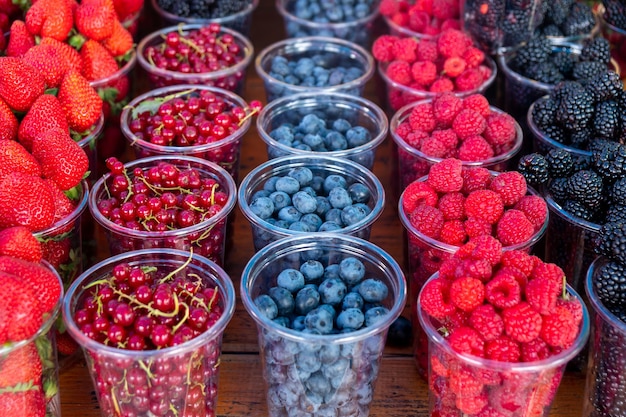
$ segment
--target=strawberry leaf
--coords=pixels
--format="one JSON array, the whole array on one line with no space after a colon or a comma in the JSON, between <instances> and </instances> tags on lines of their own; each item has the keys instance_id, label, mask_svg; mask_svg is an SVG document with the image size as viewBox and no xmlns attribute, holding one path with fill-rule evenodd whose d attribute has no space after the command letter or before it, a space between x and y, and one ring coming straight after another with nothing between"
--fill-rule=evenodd
<instances>
[{"instance_id":1,"label":"strawberry leaf","mask_svg":"<svg viewBox=\"0 0 626 417\"><path fill-rule=\"evenodd\" d=\"M81 184L79 184L68 190L65 190L64 193L70 200L75 201L79 200L82 194L82 188Z\"/></svg>"},{"instance_id":2,"label":"strawberry leaf","mask_svg":"<svg viewBox=\"0 0 626 417\"><path fill-rule=\"evenodd\" d=\"M69 37L68 43L69 45L78 50L80 50L83 44L85 43L86 39L85 37L79 34L75 34Z\"/></svg>"},{"instance_id":3,"label":"strawberry leaf","mask_svg":"<svg viewBox=\"0 0 626 417\"><path fill-rule=\"evenodd\" d=\"M106 87L104 88L99 88L98 90L98 94L101 98L104 101L108 102L112 104L116 101L119 94L119 90L117 88L111 87Z\"/></svg>"}]
</instances>

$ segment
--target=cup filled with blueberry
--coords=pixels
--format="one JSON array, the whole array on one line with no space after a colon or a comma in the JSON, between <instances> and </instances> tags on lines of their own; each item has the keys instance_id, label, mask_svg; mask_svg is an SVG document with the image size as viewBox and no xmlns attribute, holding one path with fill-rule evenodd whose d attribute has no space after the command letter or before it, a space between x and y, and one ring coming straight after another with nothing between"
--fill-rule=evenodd
<instances>
[{"instance_id":1,"label":"cup filled with blueberry","mask_svg":"<svg viewBox=\"0 0 626 417\"><path fill-rule=\"evenodd\" d=\"M263 81L268 102L281 97L303 92L319 91L340 92L361 96L366 83L374 75L374 62L370 53L362 47L351 42L336 38L320 36L310 36L306 37L285 39L270 45L261 51L256 57L255 66L256 72Z\"/></svg>"},{"instance_id":2,"label":"cup filled with blueberry","mask_svg":"<svg viewBox=\"0 0 626 417\"><path fill-rule=\"evenodd\" d=\"M401 269L394 259L378 247L364 240L350 236L324 233L317 235L298 235L272 243L255 254L242 272L241 295L245 308L256 322L266 385L269 416L298 415L345 415L368 416L389 325L401 314L406 296L405 282Z\"/></svg>"},{"instance_id":3,"label":"cup filled with blueberry","mask_svg":"<svg viewBox=\"0 0 626 417\"><path fill-rule=\"evenodd\" d=\"M260 165L254 169L242 180L238 192L238 202L240 209L251 225L254 246L257 251L276 240L291 236L321 232L330 232L355 236L365 239L369 238L372 225L381 214L384 208L385 192L379 179L370 171L361 165L349 160L323 155L316 156L296 155L276 158Z\"/></svg>"},{"instance_id":4,"label":"cup filled with blueberry","mask_svg":"<svg viewBox=\"0 0 626 417\"><path fill-rule=\"evenodd\" d=\"M286 155L315 155L319 153L352 160L371 170L374 164L376 149L386 137L388 130L388 120L384 112L374 103L364 98L341 93L332 93L320 91L283 97L273 101L262 109L257 119L257 131L267 146L268 155L270 159Z\"/></svg>"},{"instance_id":5,"label":"cup filled with blueberry","mask_svg":"<svg viewBox=\"0 0 626 417\"><path fill-rule=\"evenodd\" d=\"M150 249L125 253L104 260L83 273L69 289L63 303L63 318L69 333L82 347L103 416L131 415L141 417L160 415L186 415L193 410L193 415L216 416L218 375L222 335L234 312L235 296L232 281L223 269L203 256L175 249Z\"/></svg>"}]
</instances>

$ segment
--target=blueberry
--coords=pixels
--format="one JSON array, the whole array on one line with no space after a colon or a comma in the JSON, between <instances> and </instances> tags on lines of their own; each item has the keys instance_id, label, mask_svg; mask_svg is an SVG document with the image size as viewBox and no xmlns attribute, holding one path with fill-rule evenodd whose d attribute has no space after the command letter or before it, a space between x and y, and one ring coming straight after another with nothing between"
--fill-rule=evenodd
<instances>
[{"instance_id":1,"label":"blueberry","mask_svg":"<svg viewBox=\"0 0 626 417\"><path fill-rule=\"evenodd\" d=\"M313 173L309 168L303 167L297 167L292 169L287 173L288 177L294 179L299 183L299 187L304 187L310 185L313 178ZM299 190L295 190L292 194Z\"/></svg>"},{"instance_id":2,"label":"blueberry","mask_svg":"<svg viewBox=\"0 0 626 417\"><path fill-rule=\"evenodd\" d=\"M272 320L280 326L284 327L289 328L290 324L290 321L288 317L283 316L279 316Z\"/></svg>"},{"instance_id":3,"label":"blueberry","mask_svg":"<svg viewBox=\"0 0 626 417\"><path fill-rule=\"evenodd\" d=\"M343 298L347 292L347 288L345 284L341 279L337 278L326 278L320 285L318 289L320 294L320 298L321 302L325 304L329 304L334 306L340 304Z\"/></svg>"},{"instance_id":4,"label":"blueberry","mask_svg":"<svg viewBox=\"0 0 626 417\"><path fill-rule=\"evenodd\" d=\"M300 408L299 412L305 417L311 417L315 415L319 409L320 405L324 403L324 398L321 394L314 393L309 390L307 390L304 395L300 399Z\"/></svg>"},{"instance_id":5,"label":"blueberry","mask_svg":"<svg viewBox=\"0 0 626 417\"><path fill-rule=\"evenodd\" d=\"M297 61L296 65L294 69L294 75L302 79L308 76L312 75L313 69L315 65L311 59L306 57L303 57Z\"/></svg>"},{"instance_id":6,"label":"blueberry","mask_svg":"<svg viewBox=\"0 0 626 417\"><path fill-rule=\"evenodd\" d=\"M252 201L249 206L252 213L261 219L269 219L272 215L274 211L274 206L272 200L268 197L260 197L253 200Z\"/></svg>"},{"instance_id":7,"label":"blueberry","mask_svg":"<svg viewBox=\"0 0 626 417\"><path fill-rule=\"evenodd\" d=\"M250 199L250 201L253 201L258 198L263 197L269 197L269 196L271 193L269 191L261 189L253 193Z\"/></svg>"},{"instance_id":8,"label":"blueberry","mask_svg":"<svg viewBox=\"0 0 626 417\"><path fill-rule=\"evenodd\" d=\"M288 84L296 85L300 85L303 83L302 82L297 76L293 74L288 74L290 75L285 76L283 81Z\"/></svg>"},{"instance_id":9,"label":"blueberry","mask_svg":"<svg viewBox=\"0 0 626 417\"><path fill-rule=\"evenodd\" d=\"M302 215L302 213L293 206L287 206L278 211L277 215L280 220L284 220L290 224L294 222L299 221Z\"/></svg>"},{"instance_id":10,"label":"blueberry","mask_svg":"<svg viewBox=\"0 0 626 417\"><path fill-rule=\"evenodd\" d=\"M355 66L350 66L352 67L349 67L345 75L344 83L345 82L347 82L352 81L361 77L364 73L363 69L359 67Z\"/></svg>"},{"instance_id":11,"label":"blueberry","mask_svg":"<svg viewBox=\"0 0 626 417\"><path fill-rule=\"evenodd\" d=\"M317 198L317 192L310 186L306 186L301 188L301 191L306 193L313 197Z\"/></svg>"},{"instance_id":12,"label":"blueberry","mask_svg":"<svg viewBox=\"0 0 626 417\"><path fill-rule=\"evenodd\" d=\"M344 18L343 12L341 8L339 6L335 6L326 10L326 15L329 21L332 22L341 22Z\"/></svg>"},{"instance_id":13,"label":"blueberry","mask_svg":"<svg viewBox=\"0 0 626 417\"><path fill-rule=\"evenodd\" d=\"M354 257L347 257L342 260L339 264L339 274L341 278L347 285L352 286L357 284L362 281L365 275L366 270L364 265L358 258Z\"/></svg>"},{"instance_id":14,"label":"blueberry","mask_svg":"<svg viewBox=\"0 0 626 417\"><path fill-rule=\"evenodd\" d=\"M320 261L314 260L308 260L300 265L300 271L303 275L305 279L305 282L309 283L313 281L318 281L323 277L324 273L324 268Z\"/></svg>"},{"instance_id":15,"label":"blueberry","mask_svg":"<svg viewBox=\"0 0 626 417\"><path fill-rule=\"evenodd\" d=\"M306 134L303 138L303 143L311 148L311 150L316 151L320 151L324 144L324 139L321 135L317 134Z\"/></svg>"},{"instance_id":16,"label":"blueberry","mask_svg":"<svg viewBox=\"0 0 626 417\"><path fill-rule=\"evenodd\" d=\"M352 201L348 192L346 188L339 187L335 187L329 192L328 199L332 207L335 208L342 209L351 205Z\"/></svg>"},{"instance_id":17,"label":"blueberry","mask_svg":"<svg viewBox=\"0 0 626 417\"><path fill-rule=\"evenodd\" d=\"M297 292L295 299L295 310L297 314L304 315L318 306L321 298L319 293L317 289L314 285L307 285Z\"/></svg>"},{"instance_id":18,"label":"blueberry","mask_svg":"<svg viewBox=\"0 0 626 417\"><path fill-rule=\"evenodd\" d=\"M281 178L276 176L277 177L272 177L265 181L264 186L263 184L263 189L269 191L270 193L276 191L275 183Z\"/></svg>"},{"instance_id":19,"label":"blueberry","mask_svg":"<svg viewBox=\"0 0 626 417\"><path fill-rule=\"evenodd\" d=\"M348 226L355 224L364 220L368 215L371 211L367 205L361 204L354 204L356 205L351 205L344 208L341 213L341 217L342 223Z\"/></svg>"},{"instance_id":20,"label":"blueberry","mask_svg":"<svg viewBox=\"0 0 626 417\"><path fill-rule=\"evenodd\" d=\"M305 283L304 277L300 271L296 269L291 268L287 268L280 272L277 277L277 285L291 292L291 293L295 293L299 291L304 287Z\"/></svg>"},{"instance_id":21,"label":"blueberry","mask_svg":"<svg viewBox=\"0 0 626 417\"><path fill-rule=\"evenodd\" d=\"M326 309L319 306L306 314L305 321L305 326L307 329L316 331L320 334L329 334L332 332L334 319L333 315Z\"/></svg>"},{"instance_id":22,"label":"blueberry","mask_svg":"<svg viewBox=\"0 0 626 417\"><path fill-rule=\"evenodd\" d=\"M305 316L301 315L302 316L296 316L293 320L291 324L292 329L296 330L297 331L301 331L305 329L305 326L304 322Z\"/></svg>"},{"instance_id":23,"label":"blueberry","mask_svg":"<svg viewBox=\"0 0 626 417\"><path fill-rule=\"evenodd\" d=\"M326 124L325 121L316 115L311 113L304 116L298 125L298 130L305 134L317 134L320 130L324 129Z\"/></svg>"},{"instance_id":24,"label":"blueberry","mask_svg":"<svg viewBox=\"0 0 626 417\"><path fill-rule=\"evenodd\" d=\"M317 357L314 352L306 351L304 352L300 352L297 356L296 363L299 368L309 373L313 373L320 370L322 364Z\"/></svg>"},{"instance_id":25,"label":"blueberry","mask_svg":"<svg viewBox=\"0 0 626 417\"><path fill-rule=\"evenodd\" d=\"M307 233L309 232L313 232L316 230L313 230L309 224L301 221L295 221L289 225L288 229L292 231L303 232Z\"/></svg>"},{"instance_id":26,"label":"blueberry","mask_svg":"<svg viewBox=\"0 0 626 417\"><path fill-rule=\"evenodd\" d=\"M293 195L292 200L293 206L299 211L303 214L310 213L314 213L316 210L317 202L315 197L303 191L299 191Z\"/></svg>"},{"instance_id":27,"label":"blueberry","mask_svg":"<svg viewBox=\"0 0 626 417\"><path fill-rule=\"evenodd\" d=\"M294 299L292 293L288 289L281 287L273 287L269 289L268 294L272 299L275 303L278 309L278 314L282 316L288 315L292 313L294 309Z\"/></svg>"},{"instance_id":28,"label":"blueberry","mask_svg":"<svg viewBox=\"0 0 626 417\"><path fill-rule=\"evenodd\" d=\"M329 174L323 181L323 186L324 192L328 195L332 189L338 187L343 188L347 188L347 183L346 179L342 176L338 174Z\"/></svg>"},{"instance_id":29,"label":"blueberry","mask_svg":"<svg viewBox=\"0 0 626 417\"><path fill-rule=\"evenodd\" d=\"M339 313L337 317L336 323L338 328L344 330L357 330L361 328L364 322L365 318L363 312L358 308L348 308Z\"/></svg>"},{"instance_id":30,"label":"blueberry","mask_svg":"<svg viewBox=\"0 0 626 417\"><path fill-rule=\"evenodd\" d=\"M344 310L352 308L362 309L364 305L364 301L358 292L348 292L342 301L342 309Z\"/></svg>"},{"instance_id":31,"label":"blueberry","mask_svg":"<svg viewBox=\"0 0 626 417\"><path fill-rule=\"evenodd\" d=\"M272 60L270 70L270 72L274 74L279 75L285 76L291 73L291 71L288 65L288 62L286 58L282 56L275 56Z\"/></svg>"},{"instance_id":32,"label":"blueberry","mask_svg":"<svg viewBox=\"0 0 626 417\"><path fill-rule=\"evenodd\" d=\"M275 191L282 191L290 195L291 195L299 191L301 185L297 179L290 176L282 176L284 177L279 177L275 184Z\"/></svg>"},{"instance_id":33,"label":"blueberry","mask_svg":"<svg viewBox=\"0 0 626 417\"><path fill-rule=\"evenodd\" d=\"M381 302L387 298L388 293L388 289L386 284L381 281L376 279L369 278L362 281L359 286L359 293L363 298L365 302L372 303L376 303Z\"/></svg>"},{"instance_id":34,"label":"blueberry","mask_svg":"<svg viewBox=\"0 0 626 417\"><path fill-rule=\"evenodd\" d=\"M318 394L322 395L326 395L330 392L332 388L328 379L319 371L314 373L313 373L305 383L306 387L311 391Z\"/></svg>"},{"instance_id":35,"label":"blueberry","mask_svg":"<svg viewBox=\"0 0 626 417\"><path fill-rule=\"evenodd\" d=\"M339 85L345 82L344 79L345 71L343 68L339 67L331 70L329 77L328 84L330 86L334 86Z\"/></svg>"},{"instance_id":36,"label":"blueberry","mask_svg":"<svg viewBox=\"0 0 626 417\"><path fill-rule=\"evenodd\" d=\"M375 325L385 317L389 312L387 308L381 306L368 309L365 313L365 325L368 327Z\"/></svg>"},{"instance_id":37,"label":"blueberry","mask_svg":"<svg viewBox=\"0 0 626 417\"><path fill-rule=\"evenodd\" d=\"M322 363L326 364L330 364L338 360L341 354L340 347L335 344L325 344L321 349L319 353L319 358Z\"/></svg>"},{"instance_id":38,"label":"blueberry","mask_svg":"<svg viewBox=\"0 0 626 417\"><path fill-rule=\"evenodd\" d=\"M316 83L316 80L314 76L311 75L306 77L300 82L301 87L302 86L314 87Z\"/></svg>"},{"instance_id":39,"label":"blueberry","mask_svg":"<svg viewBox=\"0 0 626 417\"><path fill-rule=\"evenodd\" d=\"M265 294L262 294L254 299L254 303L257 307L262 315L266 317L271 320L275 319L278 315L278 308L276 304L270 296Z\"/></svg>"},{"instance_id":40,"label":"blueberry","mask_svg":"<svg viewBox=\"0 0 626 417\"><path fill-rule=\"evenodd\" d=\"M350 364L347 358L338 357L334 362L327 363L322 366L322 371L325 376L330 379L338 378L339 377L343 377Z\"/></svg>"},{"instance_id":41,"label":"blueberry","mask_svg":"<svg viewBox=\"0 0 626 417\"><path fill-rule=\"evenodd\" d=\"M314 175L310 184L309 185L315 190L318 195L322 193L324 184L325 178L319 175Z\"/></svg>"},{"instance_id":42,"label":"blueberry","mask_svg":"<svg viewBox=\"0 0 626 417\"><path fill-rule=\"evenodd\" d=\"M344 150L348 148L348 143L345 137L341 133L334 131L330 131L323 140L327 148L332 151L337 151Z\"/></svg>"},{"instance_id":43,"label":"blueberry","mask_svg":"<svg viewBox=\"0 0 626 417\"><path fill-rule=\"evenodd\" d=\"M290 195L283 191L275 191L268 196L272 201L274 205L274 211L278 211L285 207L286 207L292 204Z\"/></svg>"},{"instance_id":44,"label":"blueberry","mask_svg":"<svg viewBox=\"0 0 626 417\"><path fill-rule=\"evenodd\" d=\"M345 119L341 118L337 118L339 119L334 120L332 124L332 128L336 131L343 134L344 133L349 129L352 127L350 123L350 122Z\"/></svg>"},{"instance_id":45,"label":"blueberry","mask_svg":"<svg viewBox=\"0 0 626 417\"><path fill-rule=\"evenodd\" d=\"M342 210L341 210L337 208L330 208L332 209L328 210L324 218L325 221L335 223L341 226L343 225L343 221L341 217ZM330 200L329 203L330 205Z\"/></svg>"},{"instance_id":46,"label":"blueberry","mask_svg":"<svg viewBox=\"0 0 626 417\"><path fill-rule=\"evenodd\" d=\"M310 228L310 230L314 232L318 231L321 226L323 223L322 219L316 214L312 213L308 213L304 215L303 215L300 220L301 222L307 224Z\"/></svg>"},{"instance_id":47,"label":"blueberry","mask_svg":"<svg viewBox=\"0 0 626 417\"><path fill-rule=\"evenodd\" d=\"M315 213L322 218L325 218L328 211L332 209L332 207L329 202L327 197L323 196L317 196L316 199L316 209Z\"/></svg>"},{"instance_id":48,"label":"blueberry","mask_svg":"<svg viewBox=\"0 0 626 417\"><path fill-rule=\"evenodd\" d=\"M354 12L357 19L361 19L366 17L371 13L370 8L368 5L364 4L359 4L354 8Z\"/></svg>"},{"instance_id":49,"label":"blueberry","mask_svg":"<svg viewBox=\"0 0 626 417\"><path fill-rule=\"evenodd\" d=\"M330 71L320 67L316 67L317 71L314 71L314 75L316 79L316 86L321 87L326 87L328 84L329 79L330 75Z\"/></svg>"},{"instance_id":50,"label":"blueberry","mask_svg":"<svg viewBox=\"0 0 626 417\"><path fill-rule=\"evenodd\" d=\"M361 146L365 144L371 140L371 135L369 131L365 128L361 126L356 126L349 129L346 133L346 138L348 143L351 148Z\"/></svg>"},{"instance_id":51,"label":"blueberry","mask_svg":"<svg viewBox=\"0 0 626 417\"><path fill-rule=\"evenodd\" d=\"M348 187L348 191L351 198L354 203L368 203L371 197L370 189L365 185L361 183L357 182L352 184Z\"/></svg>"},{"instance_id":52,"label":"blueberry","mask_svg":"<svg viewBox=\"0 0 626 417\"><path fill-rule=\"evenodd\" d=\"M330 278L340 279L339 268L339 264L329 264L331 265L327 265L324 271L324 275L323 278L326 279L332 279Z\"/></svg>"}]
</instances>

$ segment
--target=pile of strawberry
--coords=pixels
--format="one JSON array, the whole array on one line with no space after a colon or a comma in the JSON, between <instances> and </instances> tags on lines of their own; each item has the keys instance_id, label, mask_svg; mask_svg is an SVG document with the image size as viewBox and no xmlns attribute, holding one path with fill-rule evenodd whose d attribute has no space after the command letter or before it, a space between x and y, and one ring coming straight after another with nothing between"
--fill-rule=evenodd
<instances>
[{"instance_id":1,"label":"pile of strawberry","mask_svg":"<svg viewBox=\"0 0 626 417\"><path fill-rule=\"evenodd\" d=\"M543 360L573 348L580 332L584 308L580 300L567 292L564 273L557 265L544 262L522 250L503 251L501 243L492 237L484 236L469 242L442 264L438 275L427 282L420 293L419 304L435 328L443 332L445 344L458 353L500 362L527 363ZM544 408L549 407L560 382L562 366L524 372L500 371L476 365L453 357L442 347L431 344L430 359L431 371L429 383L435 398L435 411L442 415L456 415L460 413L471 415L544 415Z\"/></svg>"},{"instance_id":2,"label":"pile of strawberry","mask_svg":"<svg viewBox=\"0 0 626 417\"><path fill-rule=\"evenodd\" d=\"M404 0L381 0L379 7L380 14L392 23L392 24L419 34L435 36L450 28L457 29L461 29L461 24L459 19L460 13L460 2L452 0L416 0L412 2Z\"/></svg>"}]
</instances>

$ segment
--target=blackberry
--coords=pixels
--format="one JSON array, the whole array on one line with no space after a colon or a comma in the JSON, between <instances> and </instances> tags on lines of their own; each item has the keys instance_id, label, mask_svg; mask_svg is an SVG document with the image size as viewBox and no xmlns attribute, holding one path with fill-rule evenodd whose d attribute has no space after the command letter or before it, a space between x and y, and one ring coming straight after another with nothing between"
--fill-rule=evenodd
<instances>
[{"instance_id":1,"label":"blackberry","mask_svg":"<svg viewBox=\"0 0 626 417\"><path fill-rule=\"evenodd\" d=\"M616 204L611 204L608 208L605 215L604 220L606 222L616 223L621 224L626 224L626 205Z\"/></svg>"},{"instance_id":2,"label":"blackberry","mask_svg":"<svg viewBox=\"0 0 626 417\"><path fill-rule=\"evenodd\" d=\"M556 118L561 125L566 126L571 130L575 130L582 129L587 126L594 113L593 100L590 94L585 91L572 93L562 99L557 110Z\"/></svg>"},{"instance_id":3,"label":"blackberry","mask_svg":"<svg viewBox=\"0 0 626 417\"><path fill-rule=\"evenodd\" d=\"M578 62L578 55L576 54L569 53L565 51L558 51L552 55L552 62L557 69L567 78L571 76L575 63Z\"/></svg>"},{"instance_id":4,"label":"blackberry","mask_svg":"<svg viewBox=\"0 0 626 417\"><path fill-rule=\"evenodd\" d=\"M623 84L618 74L613 71L607 70L606 68L601 72L587 82L586 87L587 91L591 94L595 101L600 101L609 100L615 98L619 98L623 89Z\"/></svg>"},{"instance_id":5,"label":"blackberry","mask_svg":"<svg viewBox=\"0 0 626 417\"><path fill-rule=\"evenodd\" d=\"M559 126L555 125L550 125L543 129L542 128L542 133L547 137L557 142L564 144L567 142L567 135L564 129Z\"/></svg>"},{"instance_id":6,"label":"blackberry","mask_svg":"<svg viewBox=\"0 0 626 417\"><path fill-rule=\"evenodd\" d=\"M549 166L547 161L544 156L538 153L532 153L522 156L519 161L517 169L524 177L529 184L535 186L543 184L547 182L549 178Z\"/></svg>"},{"instance_id":7,"label":"blackberry","mask_svg":"<svg viewBox=\"0 0 626 417\"><path fill-rule=\"evenodd\" d=\"M502 19L505 12L505 2L502 0L480 0L476 1L468 1L467 3L470 10L474 11L473 15L477 24L481 26L496 27L501 19Z\"/></svg>"},{"instance_id":8,"label":"blackberry","mask_svg":"<svg viewBox=\"0 0 626 417\"><path fill-rule=\"evenodd\" d=\"M563 177L561 178L552 178L549 183L548 188L551 194L553 199L560 204L562 204L567 200L568 194L567 188L568 186L568 177Z\"/></svg>"},{"instance_id":9,"label":"blackberry","mask_svg":"<svg viewBox=\"0 0 626 417\"><path fill-rule=\"evenodd\" d=\"M592 79L605 72L606 72L606 65L602 63L594 61L580 61L575 64L572 73L573 78L584 83L589 79Z\"/></svg>"},{"instance_id":10,"label":"blackberry","mask_svg":"<svg viewBox=\"0 0 626 417\"><path fill-rule=\"evenodd\" d=\"M556 25L560 25L564 23L569 13L570 8L573 4L575 0L553 0L549 2L546 17Z\"/></svg>"},{"instance_id":11,"label":"blackberry","mask_svg":"<svg viewBox=\"0 0 626 417\"><path fill-rule=\"evenodd\" d=\"M606 22L621 29L626 30L626 5L623 1L617 0L603 0L602 3L605 8L604 19L605 17Z\"/></svg>"},{"instance_id":12,"label":"blackberry","mask_svg":"<svg viewBox=\"0 0 626 417\"><path fill-rule=\"evenodd\" d=\"M595 253L599 255L610 256L611 254L611 244L614 238L614 235L623 232L621 230L623 223L617 222L607 222L600 227L599 232L595 236L592 242Z\"/></svg>"},{"instance_id":13,"label":"blackberry","mask_svg":"<svg viewBox=\"0 0 626 417\"><path fill-rule=\"evenodd\" d=\"M546 84L555 84L559 82L564 80L564 76L559 70L551 61L546 61L535 64L532 64L526 68L524 75L529 78Z\"/></svg>"},{"instance_id":14,"label":"blackberry","mask_svg":"<svg viewBox=\"0 0 626 417\"><path fill-rule=\"evenodd\" d=\"M583 149L583 150L587 149L590 141L592 137L591 129L587 128L584 128L570 133L570 145L578 149Z\"/></svg>"},{"instance_id":15,"label":"blackberry","mask_svg":"<svg viewBox=\"0 0 626 417\"><path fill-rule=\"evenodd\" d=\"M513 9L508 12L502 22L501 27L503 34L503 41L504 45L517 45L528 40L530 38L531 32L530 9Z\"/></svg>"},{"instance_id":16,"label":"blackberry","mask_svg":"<svg viewBox=\"0 0 626 417\"><path fill-rule=\"evenodd\" d=\"M562 31L560 29L557 25L553 24L549 24L544 27L539 31L539 35L541 36L550 37L562 37L563 35Z\"/></svg>"},{"instance_id":17,"label":"blackberry","mask_svg":"<svg viewBox=\"0 0 626 417\"><path fill-rule=\"evenodd\" d=\"M598 326L594 328L595 335L594 340L589 342L593 344L593 353L592 358L595 366L590 376L589 398L594 409L589 416L599 416L622 417L626 416L626 380L623 375L623 370L626 366L626 353L624 348L626 341L621 333L615 326L604 324L600 321L595 321ZM605 305L621 320L623 308L612 305Z\"/></svg>"},{"instance_id":18,"label":"blackberry","mask_svg":"<svg viewBox=\"0 0 626 417\"><path fill-rule=\"evenodd\" d=\"M611 140L614 137L619 126L619 105L614 101L610 100L608 101L603 101L596 104L595 115L593 121L593 126L597 135Z\"/></svg>"},{"instance_id":19,"label":"blackberry","mask_svg":"<svg viewBox=\"0 0 626 417\"><path fill-rule=\"evenodd\" d=\"M545 158L549 166L549 172L551 177L566 177L572 174L574 163L572 156L570 152L562 148L554 148L546 154Z\"/></svg>"},{"instance_id":20,"label":"blackberry","mask_svg":"<svg viewBox=\"0 0 626 417\"><path fill-rule=\"evenodd\" d=\"M611 252L610 258L622 264L626 264L626 226L622 226L621 233L615 232L610 244Z\"/></svg>"},{"instance_id":21,"label":"blackberry","mask_svg":"<svg viewBox=\"0 0 626 417\"><path fill-rule=\"evenodd\" d=\"M594 278L594 285L598 296L603 304L623 306L626 302L626 268L622 265L613 261L609 261L598 269ZM621 233L625 232L623 229Z\"/></svg>"},{"instance_id":22,"label":"blackberry","mask_svg":"<svg viewBox=\"0 0 626 417\"><path fill-rule=\"evenodd\" d=\"M580 55L580 59L586 61L596 61L604 63L608 65L610 61L610 45L607 39L603 37L597 37L589 39L585 42Z\"/></svg>"},{"instance_id":23,"label":"blackberry","mask_svg":"<svg viewBox=\"0 0 626 417\"><path fill-rule=\"evenodd\" d=\"M221 0L216 2L214 7L211 13L211 18L218 18L228 16L239 12L245 9L251 4L251 0L229 0L225 1Z\"/></svg>"},{"instance_id":24,"label":"blackberry","mask_svg":"<svg viewBox=\"0 0 626 417\"><path fill-rule=\"evenodd\" d=\"M190 9L189 4L185 1L174 1L171 6L169 12L175 15L183 17L189 17L190 15Z\"/></svg>"},{"instance_id":25,"label":"blackberry","mask_svg":"<svg viewBox=\"0 0 626 417\"><path fill-rule=\"evenodd\" d=\"M535 37L527 43L519 48L513 61L513 65L518 71L523 73L526 70L539 63L547 61L547 60L550 55L552 48L550 41L544 37Z\"/></svg>"},{"instance_id":26,"label":"blackberry","mask_svg":"<svg viewBox=\"0 0 626 417\"><path fill-rule=\"evenodd\" d=\"M590 158L587 156L580 155L573 158L573 166L572 171L575 172L582 170L586 170L590 168Z\"/></svg>"},{"instance_id":27,"label":"blackberry","mask_svg":"<svg viewBox=\"0 0 626 417\"><path fill-rule=\"evenodd\" d=\"M612 204L617 204L626 205L626 177L622 177L613 183L610 188L609 195L610 200Z\"/></svg>"},{"instance_id":28,"label":"blackberry","mask_svg":"<svg viewBox=\"0 0 626 417\"><path fill-rule=\"evenodd\" d=\"M192 16L203 17L209 17L205 15L207 11L211 9L216 0L189 0L190 13Z\"/></svg>"},{"instance_id":29,"label":"blackberry","mask_svg":"<svg viewBox=\"0 0 626 417\"><path fill-rule=\"evenodd\" d=\"M568 213L574 216L587 221L592 221L594 213L591 209L587 207L582 203L578 201L574 200L566 200L562 207Z\"/></svg>"},{"instance_id":30,"label":"blackberry","mask_svg":"<svg viewBox=\"0 0 626 417\"><path fill-rule=\"evenodd\" d=\"M592 154L592 164L596 172L604 178L607 183L612 183L626 175L626 146L612 141L596 140L591 150Z\"/></svg>"},{"instance_id":31,"label":"blackberry","mask_svg":"<svg viewBox=\"0 0 626 417\"><path fill-rule=\"evenodd\" d=\"M588 208L595 209L601 204L604 184L602 180L602 177L592 170L581 170L571 175L568 180L568 194L571 200L579 202Z\"/></svg>"},{"instance_id":32,"label":"blackberry","mask_svg":"<svg viewBox=\"0 0 626 417\"><path fill-rule=\"evenodd\" d=\"M557 107L556 101L549 97L546 99L540 100L536 102L533 108L531 115L533 121L537 127L541 130L545 130L547 126L553 125L556 113Z\"/></svg>"},{"instance_id":33,"label":"blackberry","mask_svg":"<svg viewBox=\"0 0 626 417\"><path fill-rule=\"evenodd\" d=\"M567 96L571 94L585 91L585 87L580 83L576 81L569 80L565 80L557 84L552 91L550 97L559 102Z\"/></svg>"},{"instance_id":34,"label":"blackberry","mask_svg":"<svg viewBox=\"0 0 626 417\"><path fill-rule=\"evenodd\" d=\"M565 21L561 26L561 28L565 36L569 36L587 34L591 32L596 24L595 16L590 6L581 2L577 2L572 5L568 16Z\"/></svg>"}]
</instances>

